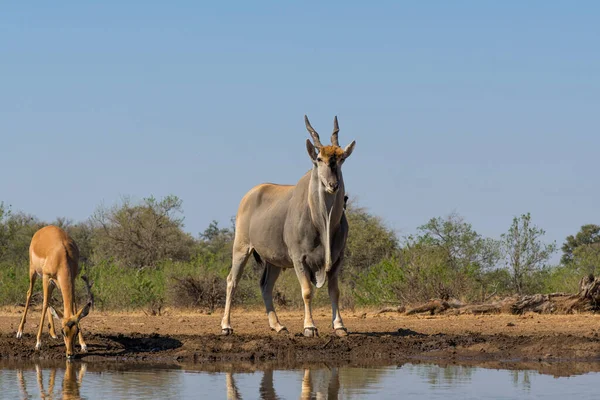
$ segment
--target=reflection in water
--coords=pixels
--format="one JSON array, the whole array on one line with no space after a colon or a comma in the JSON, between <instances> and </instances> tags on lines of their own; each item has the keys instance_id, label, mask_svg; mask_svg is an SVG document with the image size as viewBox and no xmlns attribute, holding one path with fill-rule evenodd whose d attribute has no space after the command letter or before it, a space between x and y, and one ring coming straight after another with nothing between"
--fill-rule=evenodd
<instances>
[{"instance_id":1,"label":"reflection in water","mask_svg":"<svg viewBox=\"0 0 600 400\"><path fill-rule=\"evenodd\" d=\"M263 374L260 385L259 392L262 399L268 399L279 400L279 398L276 394L274 387L273 370L271 369L266 369Z\"/></svg>"},{"instance_id":2,"label":"reflection in water","mask_svg":"<svg viewBox=\"0 0 600 400\"><path fill-rule=\"evenodd\" d=\"M79 367L79 375L77 375L76 366L73 362L66 361L65 371L62 384L62 399L80 399L80 387L84 376L88 366L83 362ZM49 378L47 390L45 389L42 369L40 365L36 363L35 367L36 371L37 384L41 399L54 399L54 390L57 368L51 368L49 374ZM32 398L28 392L23 369L17 369L17 377L21 392L22 398L27 399Z\"/></svg>"},{"instance_id":3,"label":"reflection in water","mask_svg":"<svg viewBox=\"0 0 600 400\"><path fill-rule=\"evenodd\" d=\"M521 371L515 370L517 371L511 371L511 374L513 378L513 383L515 387L521 387L526 390L529 391L531 388L530 371L524 370L525 371Z\"/></svg>"},{"instance_id":4,"label":"reflection in water","mask_svg":"<svg viewBox=\"0 0 600 400\"><path fill-rule=\"evenodd\" d=\"M407 364L401 367L411 372L411 374L416 374L433 386L439 385L448 386L455 386L471 379L474 372L477 368L469 366L451 365L442 366L431 364Z\"/></svg>"},{"instance_id":5,"label":"reflection in water","mask_svg":"<svg viewBox=\"0 0 600 400\"><path fill-rule=\"evenodd\" d=\"M342 385L340 383L340 369L335 367L333 368L324 368L311 370L307 368L303 370L302 375L300 391L300 400L338 399ZM382 375L382 370L374 369L342 368L341 370L344 380L348 383L344 388L350 392L355 392L359 389L363 389L376 381L377 376ZM284 397L278 396L275 389L274 384L273 369L267 369L262 372L262 376L259 389L259 398L266 400L277 400ZM237 400L242 399L240 391L236 385L233 372L226 372L226 383L227 399L232 400Z\"/></svg>"},{"instance_id":6,"label":"reflection in water","mask_svg":"<svg viewBox=\"0 0 600 400\"><path fill-rule=\"evenodd\" d=\"M590 373L568 378L551 377L532 370L518 371L455 365L407 364L391 367L368 368L316 366L292 370L278 370L268 366L263 370L257 370L255 364L237 364L225 366L189 365L190 369L172 364L157 368L152 365L120 363L113 364L68 362L59 364L43 361L26 366L0 360L0 398L15 399L117 399L182 399L213 398L274 400L279 399L373 399L380 400L390 398L417 399L430 397L465 400L465 393L470 393L472 398L483 399L512 398L524 396L550 399L585 398L596 393L598 373ZM600 371L600 364L594 364L588 370ZM204 372L208 368L214 372Z\"/></svg>"},{"instance_id":7,"label":"reflection in water","mask_svg":"<svg viewBox=\"0 0 600 400\"><path fill-rule=\"evenodd\" d=\"M300 400L325 399L337 399L338 397L340 388L338 371L337 367L330 370L323 369L314 371L307 369L304 370L301 386ZM277 400L281 398L276 394L274 386L273 369L268 369L263 372L259 390L260 399L269 400ZM227 400L241 400L240 392L235 383L234 374L228 371L226 374Z\"/></svg>"},{"instance_id":8,"label":"reflection in water","mask_svg":"<svg viewBox=\"0 0 600 400\"><path fill-rule=\"evenodd\" d=\"M407 364L404 368L420 376L432 386L439 386L456 387L471 380L473 375L479 368L470 366L452 365L441 366L430 364L431 365L423 364L419 365ZM531 389L531 382L530 375L531 371L527 370L514 370L510 372L512 383L515 388L521 389L526 391Z\"/></svg>"}]
</instances>

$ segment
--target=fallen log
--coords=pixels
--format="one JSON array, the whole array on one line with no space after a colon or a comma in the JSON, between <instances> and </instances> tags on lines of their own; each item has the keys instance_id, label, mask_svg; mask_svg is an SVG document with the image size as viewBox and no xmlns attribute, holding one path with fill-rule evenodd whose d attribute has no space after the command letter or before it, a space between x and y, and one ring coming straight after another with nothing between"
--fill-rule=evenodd
<instances>
[{"instance_id":1,"label":"fallen log","mask_svg":"<svg viewBox=\"0 0 600 400\"><path fill-rule=\"evenodd\" d=\"M595 312L600 311L600 279L590 275L581 279L579 286L579 292L575 294L560 293L540 294L508 297L498 301L479 304L465 304L455 299L444 300L440 299L432 299L426 303L409 309L402 306L384 308L376 313L393 312L404 313L404 315L412 315L424 313L430 313L430 315L450 313L455 314L477 314L506 313L519 315L528 312L544 314L556 313L567 314L581 312Z\"/></svg>"},{"instance_id":2,"label":"fallen log","mask_svg":"<svg viewBox=\"0 0 600 400\"><path fill-rule=\"evenodd\" d=\"M446 301L440 300L433 300L429 302L406 311L404 315L411 315L419 313L429 312L432 315L442 312L451 307L449 305Z\"/></svg>"}]
</instances>

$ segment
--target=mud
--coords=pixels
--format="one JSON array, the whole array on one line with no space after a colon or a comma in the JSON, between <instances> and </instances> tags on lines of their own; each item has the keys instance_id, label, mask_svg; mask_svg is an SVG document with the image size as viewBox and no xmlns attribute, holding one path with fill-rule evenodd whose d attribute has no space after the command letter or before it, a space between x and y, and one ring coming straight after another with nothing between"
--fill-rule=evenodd
<instances>
[{"instance_id":1,"label":"mud","mask_svg":"<svg viewBox=\"0 0 600 400\"><path fill-rule=\"evenodd\" d=\"M222 365L234 365L239 369L252 369L258 364L267 364L274 368L287 368L319 363L330 365L376 365L424 362L469 364L494 368L528 368L557 376L600 370L600 318L595 315L544 316L540 315L444 316L428 317L389 315L377 315L368 311L351 313L344 318L350 334L344 338L336 337L329 327L327 311L318 311L316 321L321 336L314 338L301 337L302 312L282 312L280 317L291 333L278 334L269 330L264 313L236 310L233 315L234 336L220 336L220 314L212 315L171 311L165 316L156 317L134 314L95 313L81 322L89 352L77 355L82 361L99 362L145 362L171 365L192 364L201 369L222 369ZM21 315L17 309L0 311L0 358L4 362L64 359L63 339L53 340L44 330L42 351L34 351L39 312L30 313L23 339L16 339L15 334Z\"/></svg>"}]
</instances>

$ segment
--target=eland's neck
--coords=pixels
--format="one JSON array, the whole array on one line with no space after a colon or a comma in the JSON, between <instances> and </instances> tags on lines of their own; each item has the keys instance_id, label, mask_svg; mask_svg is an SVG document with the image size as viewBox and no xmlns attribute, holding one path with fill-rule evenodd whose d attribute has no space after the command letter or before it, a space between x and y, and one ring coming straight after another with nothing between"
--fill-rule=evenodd
<instances>
[{"instance_id":1,"label":"eland's neck","mask_svg":"<svg viewBox=\"0 0 600 400\"><path fill-rule=\"evenodd\" d=\"M325 249L325 265L326 271L330 270L332 266L331 253L331 234L339 225L342 219L345 193L343 179L340 174L339 188L334 194L328 193L320 182L316 168L313 168L310 178L308 200L312 221L320 234L323 245Z\"/></svg>"}]
</instances>

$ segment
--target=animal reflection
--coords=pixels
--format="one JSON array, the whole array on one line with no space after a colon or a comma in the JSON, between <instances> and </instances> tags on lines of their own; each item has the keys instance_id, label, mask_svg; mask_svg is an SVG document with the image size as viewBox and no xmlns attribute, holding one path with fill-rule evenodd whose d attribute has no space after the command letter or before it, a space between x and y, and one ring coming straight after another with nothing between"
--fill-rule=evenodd
<instances>
[{"instance_id":1,"label":"animal reflection","mask_svg":"<svg viewBox=\"0 0 600 400\"><path fill-rule=\"evenodd\" d=\"M50 369L47 389L45 388L42 370L39 364L35 365L38 389L40 394L40 399L49 400L56 398L73 400L77 399L81 399L80 392L80 388L87 368L87 364L79 364L79 374L74 363L66 361L65 371L62 383L62 389L60 394L55 394L55 385L57 369L55 368ZM18 369L17 376L23 400L33 398L28 392L23 369Z\"/></svg>"},{"instance_id":2,"label":"animal reflection","mask_svg":"<svg viewBox=\"0 0 600 400\"><path fill-rule=\"evenodd\" d=\"M329 370L325 369L315 370L305 369L303 374L300 397L301 400L326 399L338 399L338 395L340 390L340 382L338 368L333 368ZM276 400L280 399L275 390L273 376L273 370L264 370L259 389L259 398L265 400ZM240 392L236 385L233 372L226 372L226 379L227 399L232 400L237 400L242 399Z\"/></svg>"}]
</instances>

